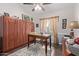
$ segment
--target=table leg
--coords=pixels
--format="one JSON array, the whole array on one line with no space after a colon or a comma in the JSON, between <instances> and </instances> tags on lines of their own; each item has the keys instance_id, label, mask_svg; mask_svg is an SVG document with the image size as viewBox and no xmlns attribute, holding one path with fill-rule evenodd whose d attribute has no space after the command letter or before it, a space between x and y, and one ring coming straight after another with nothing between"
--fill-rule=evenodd
<instances>
[{"instance_id":1,"label":"table leg","mask_svg":"<svg viewBox=\"0 0 79 59\"><path fill-rule=\"evenodd\" d=\"M51 35L50 37L50 57L51 55Z\"/></svg>"},{"instance_id":2,"label":"table leg","mask_svg":"<svg viewBox=\"0 0 79 59\"><path fill-rule=\"evenodd\" d=\"M47 38L45 41L45 54L47 57Z\"/></svg>"},{"instance_id":3,"label":"table leg","mask_svg":"<svg viewBox=\"0 0 79 59\"><path fill-rule=\"evenodd\" d=\"M34 36L34 44L36 44L36 38Z\"/></svg>"},{"instance_id":4,"label":"table leg","mask_svg":"<svg viewBox=\"0 0 79 59\"><path fill-rule=\"evenodd\" d=\"M29 34L28 36L28 48L29 46Z\"/></svg>"}]
</instances>

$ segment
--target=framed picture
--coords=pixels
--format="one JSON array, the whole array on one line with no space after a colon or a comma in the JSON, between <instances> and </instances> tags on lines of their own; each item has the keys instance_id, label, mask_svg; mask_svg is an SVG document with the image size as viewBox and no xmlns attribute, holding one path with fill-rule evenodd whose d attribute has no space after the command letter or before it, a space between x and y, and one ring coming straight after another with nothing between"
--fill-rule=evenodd
<instances>
[{"instance_id":1,"label":"framed picture","mask_svg":"<svg viewBox=\"0 0 79 59\"><path fill-rule=\"evenodd\" d=\"M39 24L36 24L36 27L39 27Z\"/></svg>"},{"instance_id":2,"label":"framed picture","mask_svg":"<svg viewBox=\"0 0 79 59\"><path fill-rule=\"evenodd\" d=\"M62 19L62 29L66 29L67 25L67 19Z\"/></svg>"},{"instance_id":3,"label":"framed picture","mask_svg":"<svg viewBox=\"0 0 79 59\"><path fill-rule=\"evenodd\" d=\"M30 20L30 17L26 15L22 14L22 19L26 20Z\"/></svg>"}]
</instances>

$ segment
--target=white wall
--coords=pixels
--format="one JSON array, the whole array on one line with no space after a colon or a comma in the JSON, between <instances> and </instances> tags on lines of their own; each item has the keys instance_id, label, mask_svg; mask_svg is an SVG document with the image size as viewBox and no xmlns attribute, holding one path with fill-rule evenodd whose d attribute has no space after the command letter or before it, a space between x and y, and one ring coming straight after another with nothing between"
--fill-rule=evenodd
<instances>
[{"instance_id":1,"label":"white wall","mask_svg":"<svg viewBox=\"0 0 79 59\"><path fill-rule=\"evenodd\" d=\"M22 6L24 9L25 14L26 13L30 13L31 16L33 16L35 25L37 23L40 25L40 20L39 19L41 18L55 16L59 16L59 22L58 26L59 30L58 31L59 33L63 33L68 34L69 32L69 31L65 29L63 31L62 26L62 19L66 19L65 18L69 21L68 22L75 19L75 15L74 14L75 10L75 6L74 8L75 4L70 4L72 3L68 4L64 4L60 3L61 4L53 4L45 6L44 5L45 11L41 12L42 11L36 11L32 12L32 9L33 7L29 5L26 5ZM36 32L40 32L40 27L39 25L39 28L35 28ZM28 9L27 10L27 8L28 8ZM67 31L67 32L66 33L66 31Z\"/></svg>"},{"instance_id":2,"label":"white wall","mask_svg":"<svg viewBox=\"0 0 79 59\"><path fill-rule=\"evenodd\" d=\"M79 4L78 2L75 6L75 19L73 20L79 21ZM78 37L79 35L79 29L74 29L75 38L76 37Z\"/></svg>"},{"instance_id":3,"label":"white wall","mask_svg":"<svg viewBox=\"0 0 79 59\"><path fill-rule=\"evenodd\" d=\"M62 9L57 11L53 11L50 13L46 13L39 16L41 17L37 17L36 21L35 22L39 24L40 24L40 20L38 19L46 17L45 18L47 17L58 16L59 16L58 28L58 32L59 36L58 35L59 39L59 40L61 44L62 35L64 34L68 35L66 34L70 34L70 29L62 29L62 19L67 19L68 23L73 20L75 19L74 10L75 10L74 7L75 9L74 5L73 7L70 8L70 7L66 9ZM39 29L40 31L40 27L35 29L37 30L35 31L40 32ZM53 40L52 41L53 43Z\"/></svg>"},{"instance_id":4,"label":"white wall","mask_svg":"<svg viewBox=\"0 0 79 59\"><path fill-rule=\"evenodd\" d=\"M40 17L39 16L38 19L39 21L39 18L49 17L54 16L59 16L58 28L58 32L61 33L69 34L68 33L70 32L66 29L62 29L62 19L67 19L69 23L72 19L73 21L75 17L74 16L74 11L73 13L74 9L72 6L71 8L63 9L64 10L55 11L50 13L46 13ZM40 25L40 22L39 23Z\"/></svg>"},{"instance_id":5,"label":"white wall","mask_svg":"<svg viewBox=\"0 0 79 59\"><path fill-rule=\"evenodd\" d=\"M78 2L75 6L75 20L79 20L79 5Z\"/></svg>"},{"instance_id":6,"label":"white wall","mask_svg":"<svg viewBox=\"0 0 79 59\"><path fill-rule=\"evenodd\" d=\"M10 16L16 16L20 18L22 18L22 13L25 13L23 12L23 8L21 8L19 4L15 3L0 3L0 14L4 14L2 13L6 12L10 14Z\"/></svg>"}]
</instances>

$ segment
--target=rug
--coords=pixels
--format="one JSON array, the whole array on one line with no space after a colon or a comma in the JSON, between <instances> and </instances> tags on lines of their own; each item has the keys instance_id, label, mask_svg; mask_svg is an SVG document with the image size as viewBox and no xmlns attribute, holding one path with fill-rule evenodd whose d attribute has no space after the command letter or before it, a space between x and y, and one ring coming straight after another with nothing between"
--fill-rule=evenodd
<instances>
[{"instance_id":1,"label":"rug","mask_svg":"<svg viewBox=\"0 0 79 59\"><path fill-rule=\"evenodd\" d=\"M29 49L27 46L16 51L8 55L9 56L45 56L45 46L38 43L34 44L30 44ZM50 49L48 45L47 52L47 56L50 56ZM53 47L52 48L53 50Z\"/></svg>"}]
</instances>

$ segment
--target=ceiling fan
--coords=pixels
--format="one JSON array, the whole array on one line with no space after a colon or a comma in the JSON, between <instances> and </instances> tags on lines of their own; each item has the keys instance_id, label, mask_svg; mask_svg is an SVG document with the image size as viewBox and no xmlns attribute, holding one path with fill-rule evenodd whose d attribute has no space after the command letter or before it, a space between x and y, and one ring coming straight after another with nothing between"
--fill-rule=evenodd
<instances>
[{"instance_id":1,"label":"ceiling fan","mask_svg":"<svg viewBox=\"0 0 79 59\"><path fill-rule=\"evenodd\" d=\"M45 11L44 7L43 6L43 5L47 5L52 3L22 3L25 5L33 5L34 7L33 6L32 11L41 10Z\"/></svg>"}]
</instances>

